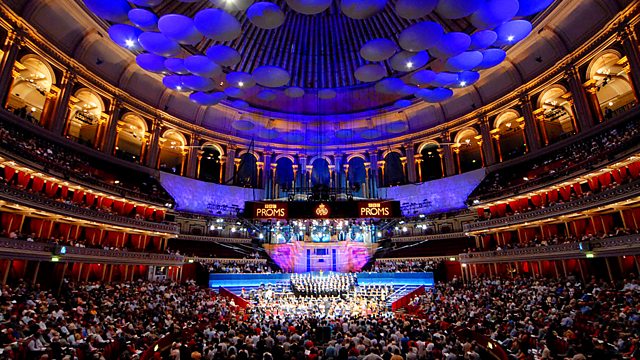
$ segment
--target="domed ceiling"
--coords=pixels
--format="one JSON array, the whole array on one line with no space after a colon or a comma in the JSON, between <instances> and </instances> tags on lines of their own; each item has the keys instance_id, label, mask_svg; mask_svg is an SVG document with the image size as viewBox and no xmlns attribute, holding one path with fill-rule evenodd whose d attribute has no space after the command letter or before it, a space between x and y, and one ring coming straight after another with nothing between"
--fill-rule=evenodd
<instances>
[{"instance_id":1,"label":"domed ceiling","mask_svg":"<svg viewBox=\"0 0 640 360\"><path fill-rule=\"evenodd\" d=\"M554 0L276 0L269 2L245 0L83 0L88 9L104 21L112 41L136 54L136 61L143 70L162 74L164 86L183 93L199 105L212 106L221 102L239 109L253 108L282 113L319 115L345 114L392 107L401 108L418 101L441 102L451 97L454 89L473 85L481 76L479 71L498 65L506 58L505 49L525 38L532 30L532 18L549 6Z\"/></svg>"}]
</instances>

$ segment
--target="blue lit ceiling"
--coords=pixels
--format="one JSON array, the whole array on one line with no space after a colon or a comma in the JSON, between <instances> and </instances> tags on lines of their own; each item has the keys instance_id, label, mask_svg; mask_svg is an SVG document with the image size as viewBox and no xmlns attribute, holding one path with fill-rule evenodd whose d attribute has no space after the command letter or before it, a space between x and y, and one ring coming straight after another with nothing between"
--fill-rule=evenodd
<instances>
[{"instance_id":1,"label":"blue lit ceiling","mask_svg":"<svg viewBox=\"0 0 640 360\"><path fill-rule=\"evenodd\" d=\"M108 22L110 39L136 55L136 61L143 70L163 74L163 86L184 93L195 103L211 107L221 102L240 109L254 108L293 114L346 114L390 107L402 108L418 101L441 102L453 96L454 89L473 85L480 77L479 71L496 66L505 59L505 48L523 40L531 31L531 18L551 4L553 0L278 0L258 3L252 0L84 0L85 5L97 16Z\"/></svg>"}]
</instances>

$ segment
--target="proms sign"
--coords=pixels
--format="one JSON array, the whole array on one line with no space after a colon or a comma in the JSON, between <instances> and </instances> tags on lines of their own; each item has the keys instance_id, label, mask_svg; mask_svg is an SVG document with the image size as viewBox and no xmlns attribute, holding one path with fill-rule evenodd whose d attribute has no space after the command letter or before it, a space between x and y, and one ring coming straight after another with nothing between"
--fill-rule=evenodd
<instances>
[{"instance_id":1,"label":"proms sign","mask_svg":"<svg viewBox=\"0 0 640 360\"><path fill-rule=\"evenodd\" d=\"M344 218L392 218L401 216L400 205L399 201L378 201L374 201L306 202L258 202L250 201L245 203L245 217L256 219L285 219Z\"/></svg>"}]
</instances>

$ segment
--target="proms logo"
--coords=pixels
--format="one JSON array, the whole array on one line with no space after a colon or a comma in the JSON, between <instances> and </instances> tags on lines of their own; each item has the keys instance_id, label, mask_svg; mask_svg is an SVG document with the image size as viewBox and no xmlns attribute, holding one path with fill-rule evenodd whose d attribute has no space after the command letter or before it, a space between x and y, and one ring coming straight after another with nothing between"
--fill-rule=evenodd
<instances>
[{"instance_id":1,"label":"proms logo","mask_svg":"<svg viewBox=\"0 0 640 360\"><path fill-rule=\"evenodd\" d=\"M360 217L387 217L391 216L392 211L388 205L383 203L377 202L368 202L366 203L360 204Z\"/></svg>"},{"instance_id":2,"label":"proms logo","mask_svg":"<svg viewBox=\"0 0 640 360\"><path fill-rule=\"evenodd\" d=\"M315 210L315 214L319 217L327 217L329 214L329 208L324 204L320 204Z\"/></svg>"},{"instance_id":3,"label":"proms logo","mask_svg":"<svg viewBox=\"0 0 640 360\"><path fill-rule=\"evenodd\" d=\"M275 203L265 203L263 204L258 204L255 209L255 218L287 218L287 208L286 204L282 203L283 204Z\"/></svg>"}]
</instances>

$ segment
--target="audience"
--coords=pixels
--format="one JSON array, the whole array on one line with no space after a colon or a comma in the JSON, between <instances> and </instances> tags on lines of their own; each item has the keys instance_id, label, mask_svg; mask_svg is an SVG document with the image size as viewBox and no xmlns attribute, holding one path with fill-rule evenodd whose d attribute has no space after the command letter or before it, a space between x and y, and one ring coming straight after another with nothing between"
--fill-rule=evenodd
<instances>
[{"instance_id":1,"label":"audience","mask_svg":"<svg viewBox=\"0 0 640 360\"><path fill-rule=\"evenodd\" d=\"M377 259L371 271L376 272L430 272L438 269L444 261L443 259L437 260L411 259L402 260L386 259Z\"/></svg>"}]
</instances>

